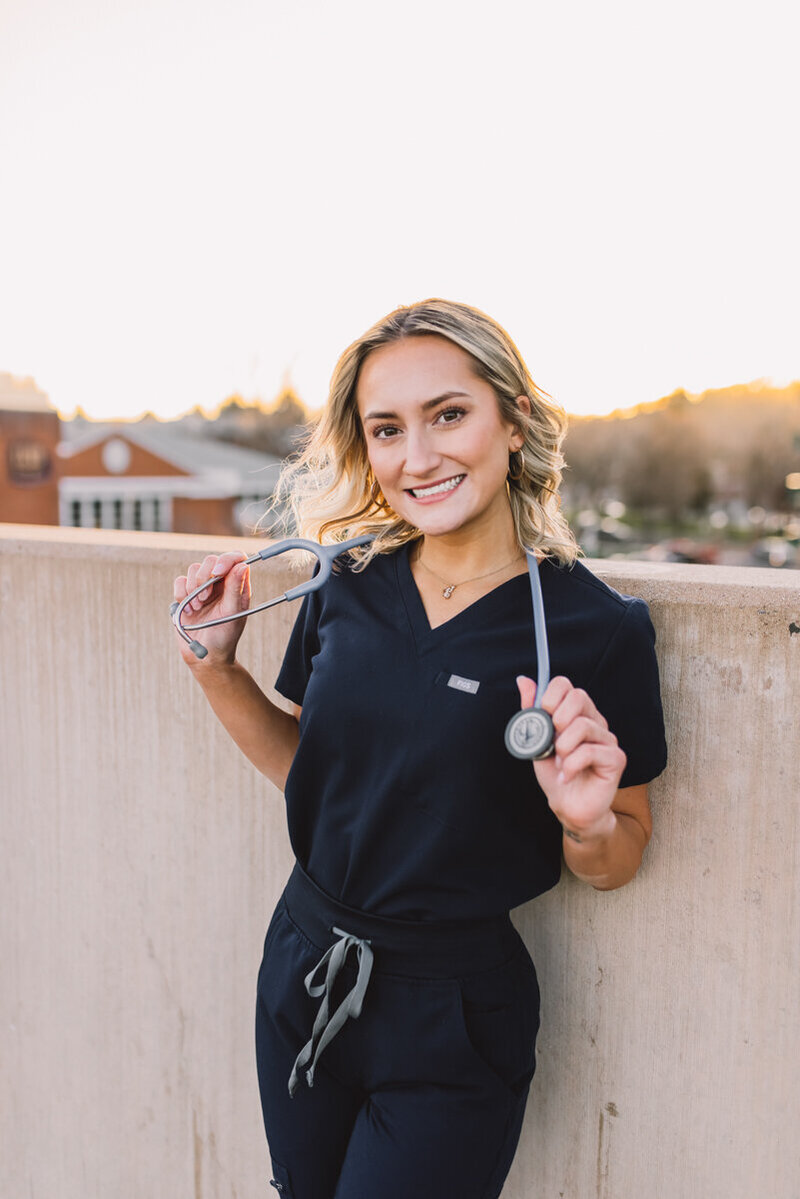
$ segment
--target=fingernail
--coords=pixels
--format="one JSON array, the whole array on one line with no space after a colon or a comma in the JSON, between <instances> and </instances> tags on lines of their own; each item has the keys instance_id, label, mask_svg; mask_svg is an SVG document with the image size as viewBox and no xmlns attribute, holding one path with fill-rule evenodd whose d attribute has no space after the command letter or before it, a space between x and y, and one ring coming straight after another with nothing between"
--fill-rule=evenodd
<instances>
[{"instance_id":1,"label":"fingernail","mask_svg":"<svg viewBox=\"0 0 800 1199\"><path fill-rule=\"evenodd\" d=\"M557 776L557 779L558 783L563 784L565 781L565 777L563 771L560 771Z\"/></svg>"},{"instance_id":2,"label":"fingernail","mask_svg":"<svg viewBox=\"0 0 800 1199\"><path fill-rule=\"evenodd\" d=\"M218 563L211 572L212 576L218 576L226 573L226 568L224 564Z\"/></svg>"}]
</instances>

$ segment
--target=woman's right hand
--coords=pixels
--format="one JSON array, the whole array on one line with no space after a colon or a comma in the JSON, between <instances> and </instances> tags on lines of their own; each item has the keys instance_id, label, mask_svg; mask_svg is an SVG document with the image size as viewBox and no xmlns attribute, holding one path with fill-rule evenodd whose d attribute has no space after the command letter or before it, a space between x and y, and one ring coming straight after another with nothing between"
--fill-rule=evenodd
<instances>
[{"instance_id":1,"label":"woman's right hand","mask_svg":"<svg viewBox=\"0 0 800 1199\"><path fill-rule=\"evenodd\" d=\"M191 563L186 574L175 579L173 589L173 599L179 602L204 581L209 579L209 586L185 607L180 615L183 628L194 623L231 615L249 608L251 596L249 567L242 564L246 556L243 552L230 552L220 555L209 555L201 562ZM234 662L236 647L244 629L245 618L188 634L208 650L207 657L201 660L196 657L185 640L175 633L181 655L188 665L229 665Z\"/></svg>"}]
</instances>

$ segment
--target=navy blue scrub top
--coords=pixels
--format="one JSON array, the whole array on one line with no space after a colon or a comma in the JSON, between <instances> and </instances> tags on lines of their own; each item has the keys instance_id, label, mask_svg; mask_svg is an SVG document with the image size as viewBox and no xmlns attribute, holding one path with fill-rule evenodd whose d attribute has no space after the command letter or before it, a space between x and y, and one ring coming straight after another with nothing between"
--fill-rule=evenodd
<instances>
[{"instance_id":1,"label":"navy blue scrub top","mask_svg":"<svg viewBox=\"0 0 800 1199\"><path fill-rule=\"evenodd\" d=\"M408 544L396 551L376 556L361 573L345 567L303 600L276 683L279 693L302 707L299 744L285 787L290 840L299 864L324 891L346 905L386 917L414 920L477 918L506 912L557 884L561 869L561 828L535 778L532 763L511 757L504 745L504 727L519 705L516 675L537 676L530 585L526 572L505 582L432 630L410 569ZM552 676L563 675L589 693L628 757L620 787L649 782L664 769L666 752L653 627L645 601L616 593L578 561L570 568L546 558L540 564Z\"/></svg>"}]
</instances>

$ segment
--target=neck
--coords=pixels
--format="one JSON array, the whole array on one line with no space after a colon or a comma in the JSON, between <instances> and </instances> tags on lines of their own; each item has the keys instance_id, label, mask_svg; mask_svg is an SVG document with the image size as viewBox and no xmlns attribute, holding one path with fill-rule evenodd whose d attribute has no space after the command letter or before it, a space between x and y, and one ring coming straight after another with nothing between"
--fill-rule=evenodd
<instances>
[{"instance_id":1,"label":"neck","mask_svg":"<svg viewBox=\"0 0 800 1199\"><path fill-rule=\"evenodd\" d=\"M460 529L448 534L436 535L423 535L418 544L417 558L423 560L426 566L444 579L456 581L478 575L509 564L523 552L519 545L510 512L501 529L494 521L491 527L480 529Z\"/></svg>"}]
</instances>

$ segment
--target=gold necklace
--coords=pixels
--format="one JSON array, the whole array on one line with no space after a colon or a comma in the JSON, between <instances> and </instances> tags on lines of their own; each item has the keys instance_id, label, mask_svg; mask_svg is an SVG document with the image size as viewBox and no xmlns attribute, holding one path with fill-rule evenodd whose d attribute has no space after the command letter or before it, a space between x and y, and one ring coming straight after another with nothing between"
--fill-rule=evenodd
<instances>
[{"instance_id":1,"label":"gold necklace","mask_svg":"<svg viewBox=\"0 0 800 1199\"><path fill-rule=\"evenodd\" d=\"M445 584L442 593L443 598L448 599L451 597L457 587L474 581L478 581L496 574L509 567L525 555L517 554L513 559L502 566L486 573L468 579L462 580L457 583L448 583L425 564L418 551L416 559L417 563L419 564L440 583Z\"/></svg>"}]
</instances>

